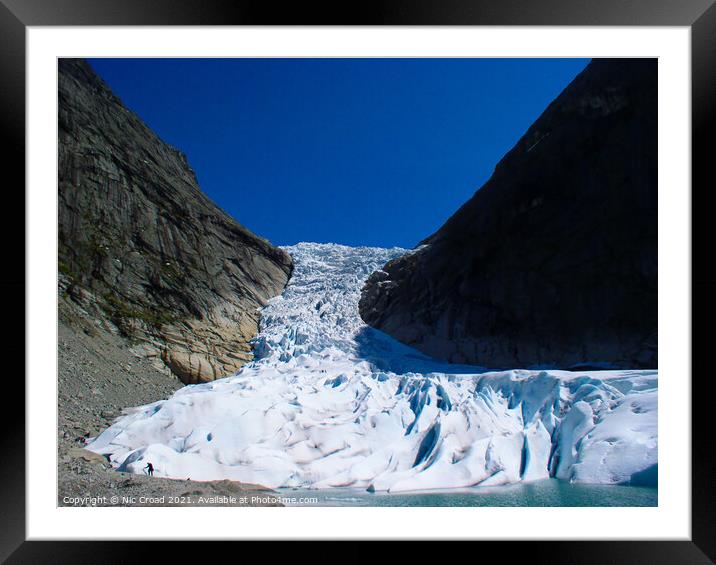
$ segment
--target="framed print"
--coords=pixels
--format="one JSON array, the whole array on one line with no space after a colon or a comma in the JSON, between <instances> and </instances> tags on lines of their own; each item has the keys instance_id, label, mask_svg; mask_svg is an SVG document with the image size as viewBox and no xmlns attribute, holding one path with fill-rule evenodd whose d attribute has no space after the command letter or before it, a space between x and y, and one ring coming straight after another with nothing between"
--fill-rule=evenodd
<instances>
[{"instance_id":1,"label":"framed print","mask_svg":"<svg viewBox=\"0 0 716 565\"><path fill-rule=\"evenodd\" d=\"M714 69L716 10L711 3L530 3L382 3L349 19L328 12L270 13L255 3L124 4L2 1L5 168L18 173L7 208L23 227L6 222L9 259L4 286L8 297L25 294L25 382L8 377L8 406L25 405L25 418L11 417L5 436L3 557L11 563L91 560L110 563L139 540L476 540L518 544L524 557L571 562L711 562L714 558L708 365L691 320L711 320L713 279L693 252L709 248L705 183L716 86ZM24 260L14 241L26 233Z\"/></svg>"}]
</instances>

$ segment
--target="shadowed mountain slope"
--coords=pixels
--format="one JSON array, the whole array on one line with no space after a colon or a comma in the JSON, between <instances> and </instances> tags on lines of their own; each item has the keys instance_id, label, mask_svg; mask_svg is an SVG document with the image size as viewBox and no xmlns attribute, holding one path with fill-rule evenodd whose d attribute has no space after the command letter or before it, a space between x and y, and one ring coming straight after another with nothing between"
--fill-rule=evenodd
<instances>
[{"instance_id":1,"label":"shadowed mountain slope","mask_svg":"<svg viewBox=\"0 0 716 565\"><path fill-rule=\"evenodd\" d=\"M606 363L626 368L656 368L657 356L657 59L596 59L574 79L498 164L491 178L441 228L410 253L392 261L371 275L362 292L360 314L367 323L430 355L453 362L477 364L488 367L571 366L583 364Z\"/></svg>"}]
</instances>

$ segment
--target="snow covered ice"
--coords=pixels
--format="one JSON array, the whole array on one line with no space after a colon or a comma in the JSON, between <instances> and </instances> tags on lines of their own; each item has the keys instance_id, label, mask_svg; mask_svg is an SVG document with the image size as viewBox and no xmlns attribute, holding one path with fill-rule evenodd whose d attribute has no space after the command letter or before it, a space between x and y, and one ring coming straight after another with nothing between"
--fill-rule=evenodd
<instances>
[{"instance_id":1,"label":"snow covered ice","mask_svg":"<svg viewBox=\"0 0 716 565\"><path fill-rule=\"evenodd\" d=\"M657 371L595 371L517 370L486 372L477 367L443 364L363 324L357 306L363 282L372 272L407 250L303 243L286 248L295 261L295 272L286 290L263 309L260 332L255 342L256 359L232 377L181 389L169 399L129 410L90 444L88 449L106 455L118 470L139 473L151 461L158 476L197 480L229 479L274 487L330 488L350 486L395 492L413 490L506 484L555 477L576 482L601 483L653 482L657 467Z\"/></svg>"}]
</instances>

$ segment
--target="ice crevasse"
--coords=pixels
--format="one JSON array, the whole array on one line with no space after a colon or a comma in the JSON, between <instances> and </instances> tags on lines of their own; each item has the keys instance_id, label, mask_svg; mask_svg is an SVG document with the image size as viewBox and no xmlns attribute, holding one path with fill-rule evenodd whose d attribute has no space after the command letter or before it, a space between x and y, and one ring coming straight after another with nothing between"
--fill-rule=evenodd
<instances>
[{"instance_id":1,"label":"ice crevasse","mask_svg":"<svg viewBox=\"0 0 716 565\"><path fill-rule=\"evenodd\" d=\"M131 409L89 444L88 449L106 456L116 469L141 474L147 462L152 462L157 476L197 480L227 479L279 487L327 488L348 486L395 492L426 489L497 485L555 477L576 482L617 484L654 484L657 470L657 371L618 370L598 371L515 370L486 372L479 367L440 363L368 326L360 318L357 307L361 286L370 273L407 250L303 243L286 248L295 261L294 275L282 295L271 300L262 312L260 332L255 342L256 358L235 375L209 383L184 387L166 400Z\"/></svg>"}]
</instances>

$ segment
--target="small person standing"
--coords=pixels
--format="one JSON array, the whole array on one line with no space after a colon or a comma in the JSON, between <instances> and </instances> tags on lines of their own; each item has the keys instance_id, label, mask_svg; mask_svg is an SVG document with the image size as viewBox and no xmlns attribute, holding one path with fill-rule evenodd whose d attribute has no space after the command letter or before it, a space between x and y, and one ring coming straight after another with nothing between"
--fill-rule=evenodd
<instances>
[{"instance_id":1,"label":"small person standing","mask_svg":"<svg viewBox=\"0 0 716 565\"><path fill-rule=\"evenodd\" d=\"M153 466L151 462L148 462L145 468L147 471L149 476L153 476L154 467Z\"/></svg>"}]
</instances>

